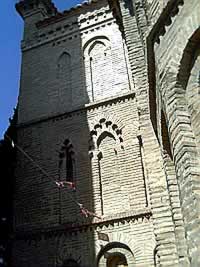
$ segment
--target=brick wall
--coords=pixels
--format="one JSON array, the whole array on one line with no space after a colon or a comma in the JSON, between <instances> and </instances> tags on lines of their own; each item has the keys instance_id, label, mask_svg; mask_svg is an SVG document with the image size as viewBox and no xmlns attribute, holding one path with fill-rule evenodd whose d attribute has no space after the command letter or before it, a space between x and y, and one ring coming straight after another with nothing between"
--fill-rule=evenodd
<instances>
[{"instance_id":1,"label":"brick wall","mask_svg":"<svg viewBox=\"0 0 200 267\"><path fill-rule=\"evenodd\" d=\"M13 261L14 266L21 267L29 266L33 267L38 265L42 267L51 266L61 266L65 260L71 258L78 262L82 267L95 266L98 262L100 266L106 266L101 262L105 259L101 252L108 247L107 254L112 253L112 249L109 249L108 244L123 244L125 248L123 251L130 263L129 255L130 251L126 250L126 246L130 248L133 254L131 263L135 264L140 267L145 266L154 266L154 248L155 244L154 237L152 233L152 220L145 216L138 219L123 220L123 222L117 222L109 223L105 226L101 225L97 225L90 228L85 228L84 231L70 231L62 230L62 233L58 234L54 233L45 233L41 235L36 235L32 237L31 241L18 240L15 244L13 252L16 255ZM108 241L106 241L99 239L99 234L107 235Z\"/></svg>"},{"instance_id":2,"label":"brick wall","mask_svg":"<svg viewBox=\"0 0 200 267\"><path fill-rule=\"evenodd\" d=\"M145 208L147 205L145 182L145 175L143 169L139 142L137 136L138 129L136 108L134 96L131 96L111 105L106 104L98 107L92 106L87 109L69 114L66 118L64 117L33 125L18 131L18 137L19 143L23 148L38 164L44 168L52 179L56 181L59 179L59 152L63 143L67 138L72 143L75 154L75 161L76 175L75 180L77 188L77 192L61 192L61 203L59 203L59 191L55 184L47 177L46 177L25 157L19 154L20 159L16 173L17 178L16 191L16 227L32 227L37 228L41 225L53 225L59 223L59 209L61 204L61 210L62 222L72 222L77 219L77 212L79 211L69 199L67 194L75 195L80 203L83 201L87 207L96 211L101 214L101 206L98 210L100 193L97 193L97 199L93 192L99 192L99 183L102 183L102 192L104 215L108 215L139 208ZM93 151L89 150L90 133L96 129L98 138L96 140L92 137L94 143L100 142ZM102 159L98 160L97 154L102 153ZM20 216L24 213L25 208L26 218ZM89 152L94 154L90 160ZM120 201L121 205L117 206L117 199ZM101 165L99 171L98 161ZM100 175L102 180L98 182ZM91 171L90 163L93 166ZM99 129L95 126L99 124ZM116 135L120 130L120 135ZM94 181L92 176L96 177ZM97 203L91 203L96 200Z\"/></svg>"},{"instance_id":3,"label":"brick wall","mask_svg":"<svg viewBox=\"0 0 200 267\"><path fill-rule=\"evenodd\" d=\"M198 127L199 116L194 99L192 96L196 95L195 99L198 99L196 86L198 82L198 71L195 69L198 64L198 47L199 33L197 30L199 26L199 21L197 13L195 11L199 4L198 1L188 1L186 2L180 1L176 3L169 2L158 23L160 30L154 37L154 50L156 62L156 68L157 72L156 79L156 85L157 95L160 95L161 101L157 109L164 108L167 119L168 128L172 150L173 157L179 189L181 209L185 226L185 230L187 239L188 253L185 257L189 259L189 266L195 266L199 264L198 261L199 246L197 238L199 231L197 220L198 214L199 191L195 189L198 187L197 177L199 177L198 142L198 138L196 134ZM165 24L160 22L164 17Z\"/></svg>"},{"instance_id":4,"label":"brick wall","mask_svg":"<svg viewBox=\"0 0 200 267\"><path fill-rule=\"evenodd\" d=\"M18 152L17 159L14 211L15 215L14 226L15 240L13 244L13 267L33 266L63 266L67 259L73 259L83 267L106 266L106 256L118 252L123 253L130 264L154 266L155 242L149 198L148 175L145 163L145 154L139 130L139 118L137 102L131 68L134 68L133 62L129 62L127 46L106 1L92 1L68 12L48 18L37 23L36 28L27 28L29 36L25 35L22 44L22 70L19 100L18 145L45 171L42 172L22 154ZM73 178L76 185L76 192L66 188L57 188L55 181L66 180L66 166L61 163L63 146L67 139L73 149ZM80 208L77 203L82 204L89 210L99 216L86 218L80 213ZM136 76L138 88L142 89L143 73L139 70ZM139 59L144 50L142 44L137 49ZM101 240L97 232L106 235L106 240ZM142 99L141 106L146 108L146 100ZM144 40L143 32L139 38Z\"/></svg>"},{"instance_id":5,"label":"brick wall","mask_svg":"<svg viewBox=\"0 0 200 267\"><path fill-rule=\"evenodd\" d=\"M24 36L22 51L22 66L20 92L19 99L19 123L23 123L42 118L60 114L72 110L79 108L92 101L98 101L102 99L124 93L134 89L129 76L129 63L126 54L126 48L123 42L121 34L105 1L100 4L96 5L89 10L86 10L84 15L80 13L65 17L59 22L55 22L44 27L40 26L35 35L34 39L29 40ZM65 61L66 67L61 59L63 54L68 55L69 61ZM65 80L67 76L62 76L62 69L68 69L68 81ZM99 54L94 51L99 48ZM98 48L99 44L103 47Z\"/></svg>"},{"instance_id":6,"label":"brick wall","mask_svg":"<svg viewBox=\"0 0 200 267\"><path fill-rule=\"evenodd\" d=\"M155 237L157 244L155 255L157 264L163 266L178 266L178 259L175 232L175 226L172 217L172 209L170 201L170 196L168 191L166 175L163 171L164 169L163 163L163 158L161 153L161 149L152 126L149 116L149 102L147 101L149 94L149 88L147 72L146 51L145 49L146 43L145 37L149 31L148 26L148 18L146 19L145 15L146 11L142 1L121 1L121 8L122 18L121 20L123 24L125 38L128 49L130 63L131 65L132 77L133 77L136 89L136 95L139 120L139 126L143 144L144 154L144 160L147 171L148 179L148 185L150 197L150 203L152 210L153 221Z\"/></svg>"}]
</instances>

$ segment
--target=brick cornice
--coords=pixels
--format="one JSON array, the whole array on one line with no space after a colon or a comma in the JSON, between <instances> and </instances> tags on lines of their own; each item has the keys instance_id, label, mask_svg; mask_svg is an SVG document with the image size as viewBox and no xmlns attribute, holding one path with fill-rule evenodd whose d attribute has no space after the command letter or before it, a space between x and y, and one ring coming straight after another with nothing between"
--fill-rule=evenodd
<instances>
[{"instance_id":1,"label":"brick cornice","mask_svg":"<svg viewBox=\"0 0 200 267\"><path fill-rule=\"evenodd\" d=\"M146 208L140 209L134 211L118 213L113 215L107 216L101 219L94 219L91 222L90 219L85 218L85 222L81 223L73 223L51 226L53 227L39 227L34 230L22 229L18 228L13 235L13 239L22 240L36 240L41 238L41 236L47 237L55 236L61 234L70 235L77 234L88 231L101 229L103 227L114 226L119 223L123 224L132 223L136 224L141 223L146 223L151 220L152 214L150 208ZM32 229L32 226L29 227Z\"/></svg>"},{"instance_id":2,"label":"brick cornice","mask_svg":"<svg viewBox=\"0 0 200 267\"><path fill-rule=\"evenodd\" d=\"M56 114L52 116L44 117L34 120L25 123L21 123L17 125L17 128L23 128L27 127L44 122L46 122L52 120L53 122L61 120L68 118L70 118L73 116L78 116L82 113L89 112L99 108L104 107L111 105L115 105L126 100L128 100L128 101L135 98L135 92L132 91L125 94L119 95L115 97L108 98L103 100L94 102L77 107L74 109L68 112L60 114Z\"/></svg>"}]
</instances>

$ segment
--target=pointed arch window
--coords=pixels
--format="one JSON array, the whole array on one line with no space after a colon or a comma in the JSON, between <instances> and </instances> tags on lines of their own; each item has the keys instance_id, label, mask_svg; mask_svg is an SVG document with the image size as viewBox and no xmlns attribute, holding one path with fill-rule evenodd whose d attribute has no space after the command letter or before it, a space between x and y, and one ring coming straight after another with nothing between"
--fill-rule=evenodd
<instances>
[{"instance_id":1,"label":"pointed arch window","mask_svg":"<svg viewBox=\"0 0 200 267\"><path fill-rule=\"evenodd\" d=\"M76 173L75 158L75 154L73 146L69 139L66 139L63 143L59 152L58 176L59 182L61 186L59 186L59 189L63 189L60 187L66 187L67 191L68 189L68 193L67 195L65 190L59 190L59 223L61 224L75 221L75 220L77 216L77 205L74 205L74 202L73 197L76 197ZM74 196L70 198L68 194L70 194L74 195Z\"/></svg>"},{"instance_id":2,"label":"pointed arch window","mask_svg":"<svg viewBox=\"0 0 200 267\"><path fill-rule=\"evenodd\" d=\"M119 213L123 211L128 211L134 208L148 205L148 199L146 183L146 173L142 158L143 149L133 135L133 140L127 139L124 144L124 136L122 135L123 123L119 126L111 121L104 118L101 118L98 123L94 125L93 129L90 133L91 138L89 142L90 157L92 169L92 177L95 181L99 181L95 185L98 190L98 196L96 201L98 210L103 215L110 215L115 213ZM116 199L121 199L120 205L117 205ZM135 175L137 169L137 180Z\"/></svg>"},{"instance_id":3,"label":"pointed arch window","mask_svg":"<svg viewBox=\"0 0 200 267\"><path fill-rule=\"evenodd\" d=\"M75 155L74 151L73 146L69 140L67 139L66 139L63 144L61 151L59 154L60 161L59 162L60 175L62 180L66 180L68 182L74 182L75 178Z\"/></svg>"},{"instance_id":4,"label":"pointed arch window","mask_svg":"<svg viewBox=\"0 0 200 267\"><path fill-rule=\"evenodd\" d=\"M58 83L59 96L61 101L66 103L69 105L70 105L72 98L72 93L71 88L72 80L71 82L72 77L71 72L71 57L69 53L65 52L63 52L59 58L57 64L57 78L58 80L57 85Z\"/></svg>"},{"instance_id":5,"label":"pointed arch window","mask_svg":"<svg viewBox=\"0 0 200 267\"><path fill-rule=\"evenodd\" d=\"M122 153L122 144L123 140L121 136L121 131L115 123L114 125L111 121L107 121L103 117L94 127L94 128L91 132L90 149L95 150L95 156L91 158L93 167L96 168L95 174L99 182L99 209L101 209L101 214L106 215L120 212L121 207L116 204L116 198L120 198L122 193L121 189L121 185L120 178L121 180L121 175L119 167L119 161L118 152L116 148L118 145L120 150Z\"/></svg>"},{"instance_id":6,"label":"pointed arch window","mask_svg":"<svg viewBox=\"0 0 200 267\"><path fill-rule=\"evenodd\" d=\"M106 97L107 91L111 89L113 84L113 75L112 56L110 42L107 37L101 36L96 38L89 41L86 45L84 49L85 61L86 77L86 81L88 94L90 98L90 101L94 101L99 100Z\"/></svg>"}]
</instances>

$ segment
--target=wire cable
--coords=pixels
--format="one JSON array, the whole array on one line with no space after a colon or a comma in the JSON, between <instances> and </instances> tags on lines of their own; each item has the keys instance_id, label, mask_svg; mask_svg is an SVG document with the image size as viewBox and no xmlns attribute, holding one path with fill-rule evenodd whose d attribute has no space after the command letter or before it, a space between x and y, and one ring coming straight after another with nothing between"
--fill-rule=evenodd
<instances>
[{"instance_id":1,"label":"wire cable","mask_svg":"<svg viewBox=\"0 0 200 267\"><path fill-rule=\"evenodd\" d=\"M58 188L67 188L63 185L68 184L68 183L64 181L56 181L36 162L35 161L32 157L17 144L6 134L5 135L5 136L9 141L13 147L15 147L28 159L32 162L32 164L40 170L42 174L49 178ZM86 217L92 216L95 217L97 217L98 219L102 219L100 217L95 214L96 213L91 212L84 207L83 204L82 204L78 202L69 194L68 195L73 202L79 207L82 214L83 215ZM68 193L69 193L68 189L67 192Z\"/></svg>"}]
</instances>

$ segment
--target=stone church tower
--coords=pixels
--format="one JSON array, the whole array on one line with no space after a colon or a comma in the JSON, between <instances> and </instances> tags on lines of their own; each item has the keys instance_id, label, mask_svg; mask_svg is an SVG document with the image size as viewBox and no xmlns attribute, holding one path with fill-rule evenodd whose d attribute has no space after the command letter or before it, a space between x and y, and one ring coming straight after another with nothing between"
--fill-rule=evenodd
<instances>
[{"instance_id":1,"label":"stone church tower","mask_svg":"<svg viewBox=\"0 0 200 267\"><path fill-rule=\"evenodd\" d=\"M127 266L131 267L160 266L200 266L199 188L199 124L197 106L199 107L199 78L197 74L199 65L198 34L194 35L194 41L182 43L183 34L177 39L178 25L185 23L190 14L183 13L195 2L199 6L198 0L189 1L185 8L183 1L135 0L94 0L88 1L62 13L58 12L51 0L21 0L15 6L24 21L24 33L22 43L22 61L20 87L18 104L17 143L17 159L15 172L14 235L12 250L12 267L108 267ZM196 28L191 22L186 31L188 35ZM194 21L197 25L199 20L194 10ZM191 63L185 68L187 60ZM182 86L187 91L185 96ZM196 52L189 54L194 48Z\"/></svg>"}]
</instances>

